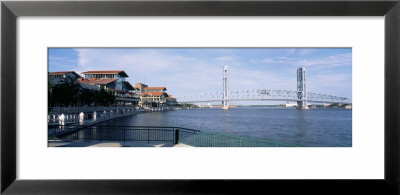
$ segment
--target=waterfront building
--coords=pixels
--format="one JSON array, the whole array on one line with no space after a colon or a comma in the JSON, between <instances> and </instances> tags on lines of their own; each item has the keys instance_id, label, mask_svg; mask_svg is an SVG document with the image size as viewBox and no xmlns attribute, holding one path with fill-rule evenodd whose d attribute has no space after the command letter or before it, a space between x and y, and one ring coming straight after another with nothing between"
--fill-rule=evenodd
<instances>
[{"instance_id":1,"label":"waterfront building","mask_svg":"<svg viewBox=\"0 0 400 195\"><path fill-rule=\"evenodd\" d=\"M112 70L110 71L87 71L82 73L85 77L79 79L79 82L87 85L91 85L96 86L112 93L116 98L116 106L134 106L138 105L139 99L139 95L135 92L135 88L125 79L129 76L122 70Z\"/></svg>"},{"instance_id":2,"label":"waterfront building","mask_svg":"<svg viewBox=\"0 0 400 195\"><path fill-rule=\"evenodd\" d=\"M161 92L166 93L166 89L167 91L166 87L146 87L144 88L145 92Z\"/></svg>"},{"instance_id":3,"label":"waterfront building","mask_svg":"<svg viewBox=\"0 0 400 195\"><path fill-rule=\"evenodd\" d=\"M74 71L59 71L57 72L49 72L48 75L49 84L51 84L56 85L63 81L64 81L69 78L73 80L76 80L82 77Z\"/></svg>"},{"instance_id":4,"label":"waterfront building","mask_svg":"<svg viewBox=\"0 0 400 195\"><path fill-rule=\"evenodd\" d=\"M67 71L53 72L49 73L49 83L57 84L61 81L69 77L79 83L82 88L99 91L104 90L111 93L115 98L115 106L141 106L154 107L177 106L177 100L165 91L167 91L166 87L149 87L148 85L141 83L136 83L134 88L126 79L129 76L122 70L102 70L100 71L90 71L82 72L83 77L73 71Z\"/></svg>"},{"instance_id":5,"label":"waterfront building","mask_svg":"<svg viewBox=\"0 0 400 195\"><path fill-rule=\"evenodd\" d=\"M321 105L323 106L321 107L329 107L333 105L330 103L325 103Z\"/></svg>"},{"instance_id":6,"label":"waterfront building","mask_svg":"<svg viewBox=\"0 0 400 195\"><path fill-rule=\"evenodd\" d=\"M92 83L101 87L109 88L119 90L127 91L134 90L134 87L127 81L126 80L127 77L130 77L122 70L113 70L109 71L88 71L81 73L85 75L85 78L81 80L91 81Z\"/></svg>"},{"instance_id":7,"label":"waterfront building","mask_svg":"<svg viewBox=\"0 0 400 195\"><path fill-rule=\"evenodd\" d=\"M79 81L78 79L79 83L80 83L88 85L97 86L98 88L102 88L106 90L111 89L115 89L116 87L116 83L117 79L111 79L113 78L107 79L96 79L93 77L89 79L80 78Z\"/></svg>"},{"instance_id":8,"label":"waterfront building","mask_svg":"<svg viewBox=\"0 0 400 195\"><path fill-rule=\"evenodd\" d=\"M166 102L168 106L176 106L178 103L176 99L177 98L172 97L172 95L168 94L167 93L168 97L166 98Z\"/></svg>"},{"instance_id":9,"label":"waterfront building","mask_svg":"<svg viewBox=\"0 0 400 195\"><path fill-rule=\"evenodd\" d=\"M148 85L141 83L135 83L135 87L138 91L140 93L144 92L144 88L147 88L148 86Z\"/></svg>"},{"instance_id":10,"label":"waterfront building","mask_svg":"<svg viewBox=\"0 0 400 195\"><path fill-rule=\"evenodd\" d=\"M127 91L112 89L109 88L108 91L112 92L112 93L116 98L116 105L119 106L137 106L139 103L140 98L138 94L135 92L131 91Z\"/></svg>"},{"instance_id":11,"label":"waterfront building","mask_svg":"<svg viewBox=\"0 0 400 195\"><path fill-rule=\"evenodd\" d=\"M352 109L352 104L348 104L347 106L346 104L344 108L347 109Z\"/></svg>"},{"instance_id":12,"label":"waterfront building","mask_svg":"<svg viewBox=\"0 0 400 195\"><path fill-rule=\"evenodd\" d=\"M48 75L50 85L55 85L59 84L63 81L66 81L68 78L75 81L78 80L82 79L82 77L80 75L73 71L60 71L56 72L49 72L49 77ZM90 85L83 83L79 82L80 86L83 88L93 90L99 90L101 89L97 86Z\"/></svg>"},{"instance_id":13,"label":"waterfront building","mask_svg":"<svg viewBox=\"0 0 400 195\"><path fill-rule=\"evenodd\" d=\"M166 98L167 100L168 95L166 92L166 87L145 87L144 90L145 91L141 93L140 97L141 105L151 107L163 107L167 105Z\"/></svg>"},{"instance_id":14,"label":"waterfront building","mask_svg":"<svg viewBox=\"0 0 400 195\"><path fill-rule=\"evenodd\" d=\"M288 100L285 105L285 107L296 107L297 105L297 103L290 103Z\"/></svg>"}]
</instances>

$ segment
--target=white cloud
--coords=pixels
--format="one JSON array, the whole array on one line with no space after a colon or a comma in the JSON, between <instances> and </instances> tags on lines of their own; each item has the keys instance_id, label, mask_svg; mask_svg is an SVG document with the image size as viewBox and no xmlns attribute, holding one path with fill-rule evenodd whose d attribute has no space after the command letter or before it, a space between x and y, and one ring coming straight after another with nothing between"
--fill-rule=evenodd
<instances>
[{"instance_id":1,"label":"white cloud","mask_svg":"<svg viewBox=\"0 0 400 195\"><path fill-rule=\"evenodd\" d=\"M345 97L351 98L352 96L351 92L352 86L352 78L351 74L319 74L312 77L309 77L307 81L308 89L311 92L315 92L322 93L330 95L344 96Z\"/></svg>"},{"instance_id":2,"label":"white cloud","mask_svg":"<svg viewBox=\"0 0 400 195\"><path fill-rule=\"evenodd\" d=\"M279 60L294 60L297 58L293 58L285 56L280 56L276 58Z\"/></svg>"},{"instance_id":3,"label":"white cloud","mask_svg":"<svg viewBox=\"0 0 400 195\"><path fill-rule=\"evenodd\" d=\"M276 61L271 58L267 58L263 60L262 59L261 63L269 64L273 63L276 63Z\"/></svg>"},{"instance_id":4,"label":"white cloud","mask_svg":"<svg viewBox=\"0 0 400 195\"><path fill-rule=\"evenodd\" d=\"M240 57L232 56L223 56L215 58L215 60L220 61L236 61L240 60Z\"/></svg>"},{"instance_id":5,"label":"white cloud","mask_svg":"<svg viewBox=\"0 0 400 195\"><path fill-rule=\"evenodd\" d=\"M245 89L277 89L294 90L296 86L296 79L295 72L293 78L288 78L280 77L268 72L256 70L230 69L230 87L232 90Z\"/></svg>"},{"instance_id":6,"label":"white cloud","mask_svg":"<svg viewBox=\"0 0 400 195\"><path fill-rule=\"evenodd\" d=\"M335 67L344 66L351 66L352 62L352 54L350 53L345 53L343 54L333 55L328 57L310 60L306 59L296 62L295 66L311 66L319 69Z\"/></svg>"},{"instance_id":7,"label":"white cloud","mask_svg":"<svg viewBox=\"0 0 400 195\"><path fill-rule=\"evenodd\" d=\"M296 51L296 49L295 48L289 48L291 49L286 49L282 50L285 51L286 55L291 55L295 53Z\"/></svg>"},{"instance_id":8,"label":"white cloud","mask_svg":"<svg viewBox=\"0 0 400 195\"><path fill-rule=\"evenodd\" d=\"M311 49L308 48L304 49L298 49L298 54L301 55L307 55L315 51L315 49Z\"/></svg>"},{"instance_id":9,"label":"white cloud","mask_svg":"<svg viewBox=\"0 0 400 195\"><path fill-rule=\"evenodd\" d=\"M324 87L343 87L350 86L351 88L351 82L352 76L347 74L319 74L314 77L318 84ZM349 82L350 80L350 85L346 82Z\"/></svg>"},{"instance_id":10,"label":"white cloud","mask_svg":"<svg viewBox=\"0 0 400 195\"><path fill-rule=\"evenodd\" d=\"M296 58L293 58L285 56L279 56L277 57L276 58L277 62L283 64L293 64L294 62L295 59L296 61Z\"/></svg>"}]
</instances>

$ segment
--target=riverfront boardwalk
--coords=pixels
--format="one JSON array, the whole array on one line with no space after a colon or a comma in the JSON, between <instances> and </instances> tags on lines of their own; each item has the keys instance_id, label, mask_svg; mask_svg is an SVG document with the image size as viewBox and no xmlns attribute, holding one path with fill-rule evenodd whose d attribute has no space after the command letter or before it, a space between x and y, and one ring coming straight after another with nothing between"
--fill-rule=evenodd
<instances>
[{"instance_id":1,"label":"riverfront boardwalk","mask_svg":"<svg viewBox=\"0 0 400 195\"><path fill-rule=\"evenodd\" d=\"M76 118L75 117L72 121L68 121L64 121L64 125L59 125L61 121L57 118L57 122L50 123L50 121L49 120L48 129L48 138L50 139L54 139L65 134L68 134L74 132L78 130L87 128L88 127L93 126L100 123L121 117L149 112L167 111L171 110L175 110L178 108L165 108L163 109L140 109L136 110L132 109L126 110L122 110L123 112L116 111L115 114L107 114L105 113L106 111L98 117L99 118L95 117L92 119L83 119L78 121L80 122L76 122ZM111 113L114 111L110 111Z\"/></svg>"},{"instance_id":2,"label":"riverfront boardwalk","mask_svg":"<svg viewBox=\"0 0 400 195\"><path fill-rule=\"evenodd\" d=\"M168 111L182 109L178 107L172 106L170 107L154 108L144 107L139 109L132 107L53 107L49 108L48 121L48 126L71 125L84 125L97 123L116 118L124 116L146 112L151 112Z\"/></svg>"},{"instance_id":3,"label":"riverfront boardwalk","mask_svg":"<svg viewBox=\"0 0 400 195\"><path fill-rule=\"evenodd\" d=\"M125 141L127 142L119 141L105 141L107 142L102 141L102 142L94 140L90 141L75 141L55 140L49 140L48 143L48 147L194 147L192 146L180 143L178 144L173 144L170 142L152 142L148 143L144 141Z\"/></svg>"},{"instance_id":4,"label":"riverfront boardwalk","mask_svg":"<svg viewBox=\"0 0 400 195\"><path fill-rule=\"evenodd\" d=\"M50 138L71 132L100 123L111 120L117 118L131 115L143 113L143 111L137 111L131 110L133 111L126 112L122 114L117 114L113 116L109 116L108 118L102 117L98 119L94 120L85 120L80 123L81 122L72 122L67 125L71 126L62 126L54 125L49 124L48 130L48 134L49 138Z\"/></svg>"},{"instance_id":5,"label":"riverfront boardwalk","mask_svg":"<svg viewBox=\"0 0 400 195\"><path fill-rule=\"evenodd\" d=\"M78 124L83 125L91 123L95 123L99 121L104 121L110 119L116 118L122 116L131 115L145 110L138 110L133 107L53 107L49 108L48 121L48 126L69 125L76 125Z\"/></svg>"}]
</instances>

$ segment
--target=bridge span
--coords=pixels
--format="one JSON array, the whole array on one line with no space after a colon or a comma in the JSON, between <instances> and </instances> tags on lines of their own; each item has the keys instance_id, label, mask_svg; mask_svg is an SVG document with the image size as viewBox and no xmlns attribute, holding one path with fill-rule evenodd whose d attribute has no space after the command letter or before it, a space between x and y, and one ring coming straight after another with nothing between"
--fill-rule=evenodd
<instances>
[{"instance_id":1,"label":"bridge span","mask_svg":"<svg viewBox=\"0 0 400 195\"><path fill-rule=\"evenodd\" d=\"M195 95L188 95L179 97L178 101L181 103L195 103L210 102L233 101L288 101L295 102L299 101L297 91L279 90L260 89L256 90L245 89L243 90L230 91L229 98L223 100L223 92L211 92ZM323 94L313 93L308 92L307 95L307 102L318 103L332 103L349 104L351 103L350 99L343 97Z\"/></svg>"},{"instance_id":2,"label":"bridge span","mask_svg":"<svg viewBox=\"0 0 400 195\"><path fill-rule=\"evenodd\" d=\"M214 102L222 102L222 109L229 109L229 101L282 101L297 102L297 107L300 109L308 109L307 102L316 103L330 103L347 104L351 104L351 100L348 98L339 96L316 93L308 92L306 90L306 73L305 68L299 68L297 71L297 91L285 90L259 89L247 89L228 91L228 70L227 66L224 66L223 73L223 91L219 92L208 92L200 94L194 95L187 95L176 98L179 103L191 103Z\"/></svg>"}]
</instances>

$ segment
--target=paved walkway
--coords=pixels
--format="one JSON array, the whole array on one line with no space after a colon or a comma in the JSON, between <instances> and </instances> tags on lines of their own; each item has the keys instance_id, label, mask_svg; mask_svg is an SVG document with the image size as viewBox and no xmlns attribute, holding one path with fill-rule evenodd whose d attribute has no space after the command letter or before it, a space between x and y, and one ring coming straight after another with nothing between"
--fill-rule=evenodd
<instances>
[{"instance_id":1,"label":"paved walkway","mask_svg":"<svg viewBox=\"0 0 400 195\"><path fill-rule=\"evenodd\" d=\"M49 140L48 143L48 147L193 147L188 145L182 144L177 144L175 145L170 142L153 142L147 143L147 141L125 141L127 142L119 141L101 141L103 142L97 141L67 141L53 140Z\"/></svg>"}]
</instances>

